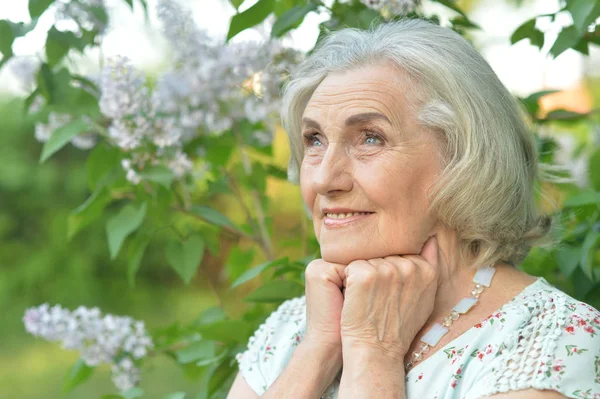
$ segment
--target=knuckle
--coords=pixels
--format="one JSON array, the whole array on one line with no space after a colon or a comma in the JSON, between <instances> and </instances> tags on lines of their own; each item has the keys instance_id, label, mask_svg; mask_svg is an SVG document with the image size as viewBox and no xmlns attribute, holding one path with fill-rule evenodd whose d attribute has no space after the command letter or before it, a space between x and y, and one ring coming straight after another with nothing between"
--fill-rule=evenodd
<instances>
[{"instance_id":1,"label":"knuckle","mask_svg":"<svg viewBox=\"0 0 600 399\"><path fill-rule=\"evenodd\" d=\"M417 269L417 265L413 262L405 258L401 265L400 270L404 278L412 278L416 275Z\"/></svg>"},{"instance_id":2,"label":"knuckle","mask_svg":"<svg viewBox=\"0 0 600 399\"><path fill-rule=\"evenodd\" d=\"M323 262L320 258L315 260L311 261L307 266L305 270L305 276L307 279L310 278L312 279L319 276L322 272L324 268Z\"/></svg>"},{"instance_id":3,"label":"knuckle","mask_svg":"<svg viewBox=\"0 0 600 399\"><path fill-rule=\"evenodd\" d=\"M379 272L382 277L386 279L396 279L398 275L398 270L397 266L389 262L382 262L378 267Z\"/></svg>"}]
</instances>

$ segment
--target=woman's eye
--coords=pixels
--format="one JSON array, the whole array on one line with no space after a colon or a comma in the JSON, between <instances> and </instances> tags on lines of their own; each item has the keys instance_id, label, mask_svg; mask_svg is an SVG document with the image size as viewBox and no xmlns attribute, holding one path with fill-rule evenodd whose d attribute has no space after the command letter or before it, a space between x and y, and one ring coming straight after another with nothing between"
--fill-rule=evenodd
<instances>
[{"instance_id":1,"label":"woman's eye","mask_svg":"<svg viewBox=\"0 0 600 399\"><path fill-rule=\"evenodd\" d=\"M367 134L367 136L364 140L365 144L373 145L378 144L380 144L382 140L381 139L379 136L371 134Z\"/></svg>"},{"instance_id":2,"label":"woman's eye","mask_svg":"<svg viewBox=\"0 0 600 399\"><path fill-rule=\"evenodd\" d=\"M308 134L304 136L306 145L309 146L322 146L322 144L319 138L318 139L318 134L314 133L312 134Z\"/></svg>"}]
</instances>

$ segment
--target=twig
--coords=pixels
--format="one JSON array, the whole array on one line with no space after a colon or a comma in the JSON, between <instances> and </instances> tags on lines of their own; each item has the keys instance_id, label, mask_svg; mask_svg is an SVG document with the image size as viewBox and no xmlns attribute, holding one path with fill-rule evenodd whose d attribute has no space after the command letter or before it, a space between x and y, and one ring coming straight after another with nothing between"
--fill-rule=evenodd
<instances>
[{"instance_id":1,"label":"twig","mask_svg":"<svg viewBox=\"0 0 600 399\"><path fill-rule=\"evenodd\" d=\"M242 231L238 230L226 225L223 226L220 225L216 226L223 229L227 232L236 237L241 237L249 239L254 241L258 241L257 237L249 235ZM170 209L187 215L203 221L209 224L214 225L213 223L199 215L189 211L180 206L172 206Z\"/></svg>"}]
</instances>

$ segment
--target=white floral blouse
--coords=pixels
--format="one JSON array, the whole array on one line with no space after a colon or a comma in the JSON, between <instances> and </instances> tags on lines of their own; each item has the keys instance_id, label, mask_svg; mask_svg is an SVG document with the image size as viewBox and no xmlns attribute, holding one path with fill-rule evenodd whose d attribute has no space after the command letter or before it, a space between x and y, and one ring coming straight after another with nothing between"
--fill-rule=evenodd
<instances>
[{"instance_id":1,"label":"white floral blouse","mask_svg":"<svg viewBox=\"0 0 600 399\"><path fill-rule=\"evenodd\" d=\"M540 277L509 302L423 361L414 366L406 375L407 399L476 399L497 393L531 388L557 391L569 398L600 399L600 312L588 304L576 300L549 284L544 278ZM285 368L295 348L301 341L306 328L305 309L305 296L286 301L271 314L250 339L247 350L237 355L241 374L256 393L262 395ZM337 398L341 371L321 398Z\"/></svg>"}]
</instances>

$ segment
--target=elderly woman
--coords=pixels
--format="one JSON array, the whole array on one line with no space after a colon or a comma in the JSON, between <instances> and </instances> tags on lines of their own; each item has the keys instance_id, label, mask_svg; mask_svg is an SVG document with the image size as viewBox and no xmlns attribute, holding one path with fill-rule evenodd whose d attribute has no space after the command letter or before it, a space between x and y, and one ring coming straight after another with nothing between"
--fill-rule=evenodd
<instances>
[{"instance_id":1,"label":"elderly woman","mask_svg":"<svg viewBox=\"0 0 600 399\"><path fill-rule=\"evenodd\" d=\"M347 29L332 34L306 59L285 87L282 116L292 147L291 176L298 175L304 202L311 214L322 257L307 266L305 296L284 302L252 336L246 352L237 356L241 367L228 398L448 398L600 398L600 312L551 286L545 279L529 276L515 267L550 229L550 219L537 213L534 202L534 186L539 174L534 143L518 105L480 54L455 32L421 20L404 20L365 31Z\"/></svg>"}]
</instances>

